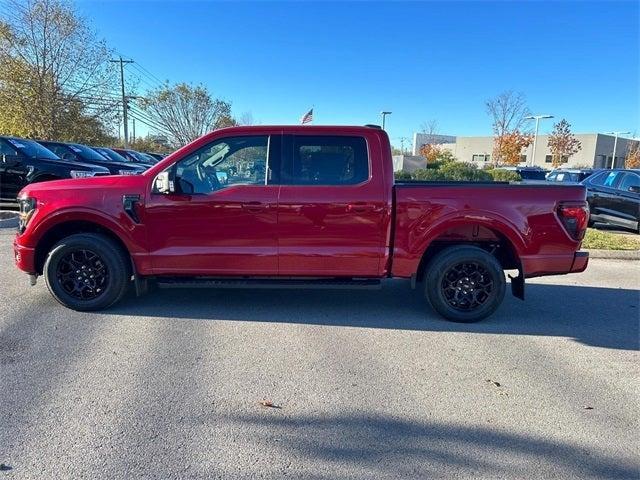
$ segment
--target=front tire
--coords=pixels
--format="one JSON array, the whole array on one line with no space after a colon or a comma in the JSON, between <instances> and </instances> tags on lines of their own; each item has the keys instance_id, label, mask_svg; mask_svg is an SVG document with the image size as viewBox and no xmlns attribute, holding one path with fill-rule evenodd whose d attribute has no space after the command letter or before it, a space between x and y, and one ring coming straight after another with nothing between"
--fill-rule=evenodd
<instances>
[{"instance_id":1,"label":"front tire","mask_svg":"<svg viewBox=\"0 0 640 480\"><path fill-rule=\"evenodd\" d=\"M43 272L48 289L57 301L68 308L79 311L91 311L104 309L118 302L125 294L129 285L130 271L127 257L120 247L107 237L99 234L85 233L72 235L61 240L48 253Z\"/></svg>"},{"instance_id":2,"label":"front tire","mask_svg":"<svg viewBox=\"0 0 640 480\"><path fill-rule=\"evenodd\" d=\"M506 284L505 276L501 266L495 257L478 247L472 246L454 246L446 249L437 254L426 267L425 280L425 295L434 309L445 318L455 322L470 323L479 321L494 313L504 299Z\"/></svg>"}]
</instances>

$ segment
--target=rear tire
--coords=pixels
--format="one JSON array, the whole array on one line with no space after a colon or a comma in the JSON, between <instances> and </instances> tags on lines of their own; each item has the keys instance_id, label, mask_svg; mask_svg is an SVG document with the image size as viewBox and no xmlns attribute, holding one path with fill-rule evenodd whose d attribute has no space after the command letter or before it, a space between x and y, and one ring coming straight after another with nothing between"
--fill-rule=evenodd
<instances>
[{"instance_id":1,"label":"rear tire","mask_svg":"<svg viewBox=\"0 0 640 480\"><path fill-rule=\"evenodd\" d=\"M68 308L79 311L91 311L104 309L118 302L125 294L130 283L130 269L127 256L118 245L104 235L88 233L70 235L57 243L50 251L45 262L43 272L48 289L57 301Z\"/></svg>"},{"instance_id":2,"label":"rear tire","mask_svg":"<svg viewBox=\"0 0 640 480\"><path fill-rule=\"evenodd\" d=\"M426 267L425 280L425 295L434 309L445 318L455 322L470 323L479 321L495 312L504 299L506 284L504 272L496 258L479 247L471 246L454 246L443 250L432 259Z\"/></svg>"}]
</instances>

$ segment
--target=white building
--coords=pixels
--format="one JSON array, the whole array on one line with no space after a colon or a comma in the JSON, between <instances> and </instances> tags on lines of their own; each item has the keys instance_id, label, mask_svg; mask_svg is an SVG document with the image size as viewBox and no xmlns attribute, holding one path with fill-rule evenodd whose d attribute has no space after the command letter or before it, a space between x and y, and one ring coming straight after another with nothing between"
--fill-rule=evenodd
<instances>
[{"instance_id":1,"label":"white building","mask_svg":"<svg viewBox=\"0 0 640 480\"><path fill-rule=\"evenodd\" d=\"M638 140L619 137L617 141L615 156L613 152L615 138L612 135L593 133L591 134L576 134L575 136L581 143L581 150L564 161L566 167L601 168L610 168L612 164L612 158L616 157L612 165L616 168L624 167L624 162L629 146L634 143L639 144ZM489 136L479 137L457 137L443 136L453 138L453 141L444 142L425 142L428 143L437 143L442 148L450 150L458 160L466 162L475 162L479 167L491 161L494 138ZM532 160L533 145L523 150L521 165L536 166L544 168L552 168L551 152L548 146L548 135L538 135L535 156ZM413 149L419 151L421 146L426 143L416 134Z\"/></svg>"}]
</instances>

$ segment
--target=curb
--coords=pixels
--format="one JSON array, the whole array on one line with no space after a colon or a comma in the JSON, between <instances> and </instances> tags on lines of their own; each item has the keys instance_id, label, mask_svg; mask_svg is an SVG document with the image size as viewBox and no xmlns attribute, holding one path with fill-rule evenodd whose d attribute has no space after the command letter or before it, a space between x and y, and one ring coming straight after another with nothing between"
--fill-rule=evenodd
<instances>
[{"instance_id":1,"label":"curb","mask_svg":"<svg viewBox=\"0 0 640 480\"><path fill-rule=\"evenodd\" d=\"M592 249L585 249L585 251L589 252L589 259L609 259L632 260L640 260L640 250L614 250Z\"/></svg>"},{"instance_id":2,"label":"curb","mask_svg":"<svg viewBox=\"0 0 640 480\"><path fill-rule=\"evenodd\" d=\"M13 228L17 227L19 222L18 219L18 212L6 212L2 211L4 212L0 212L0 228Z\"/></svg>"}]
</instances>

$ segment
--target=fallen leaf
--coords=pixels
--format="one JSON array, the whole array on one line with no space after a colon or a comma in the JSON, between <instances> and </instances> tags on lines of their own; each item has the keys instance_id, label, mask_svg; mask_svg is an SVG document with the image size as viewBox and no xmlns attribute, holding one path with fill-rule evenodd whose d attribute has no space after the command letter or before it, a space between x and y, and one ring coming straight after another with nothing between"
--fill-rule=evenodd
<instances>
[{"instance_id":1,"label":"fallen leaf","mask_svg":"<svg viewBox=\"0 0 640 480\"><path fill-rule=\"evenodd\" d=\"M584 406L582 407L586 410L593 410L593 407L591 406Z\"/></svg>"},{"instance_id":2,"label":"fallen leaf","mask_svg":"<svg viewBox=\"0 0 640 480\"><path fill-rule=\"evenodd\" d=\"M261 406L269 408L273 408L280 409L281 407L268 400L262 399L259 403Z\"/></svg>"}]
</instances>

